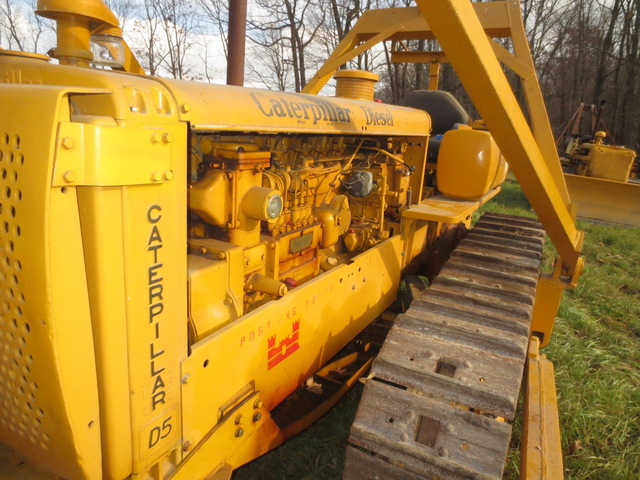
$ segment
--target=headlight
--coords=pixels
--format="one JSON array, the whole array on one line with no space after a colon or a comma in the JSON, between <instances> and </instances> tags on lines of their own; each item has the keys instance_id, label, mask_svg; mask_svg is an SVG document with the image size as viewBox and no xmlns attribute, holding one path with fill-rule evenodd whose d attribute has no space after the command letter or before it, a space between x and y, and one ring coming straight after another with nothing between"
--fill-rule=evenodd
<instances>
[{"instance_id":1,"label":"headlight","mask_svg":"<svg viewBox=\"0 0 640 480\"><path fill-rule=\"evenodd\" d=\"M96 65L106 66L120 68L124 66L125 57L124 46L121 39L117 36L105 34L92 34L90 38L90 47L93 54L93 59L92 63Z\"/></svg>"}]
</instances>

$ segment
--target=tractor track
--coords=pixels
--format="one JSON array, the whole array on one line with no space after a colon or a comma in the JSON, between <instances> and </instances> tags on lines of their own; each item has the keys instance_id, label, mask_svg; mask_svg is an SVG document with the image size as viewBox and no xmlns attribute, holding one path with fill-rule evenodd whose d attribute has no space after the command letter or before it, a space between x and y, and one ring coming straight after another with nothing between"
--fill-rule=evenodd
<instances>
[{"instance_id":1,"label":"tractor track","mask_svg":"<svg viewBox=\"0 0 640 480\"><path fill-rule=\"evenodd\" d=\"M494 480L502 477L511 434L510 420L514 418L527 350L533 304L541 260L544 231L537 220L500 214L486 213L455 249L430 287L424 290L405 313L398 316L372 368L350 434L343 480L445 479L449 480L472 479Z\"/></svg>"}]
</instances>

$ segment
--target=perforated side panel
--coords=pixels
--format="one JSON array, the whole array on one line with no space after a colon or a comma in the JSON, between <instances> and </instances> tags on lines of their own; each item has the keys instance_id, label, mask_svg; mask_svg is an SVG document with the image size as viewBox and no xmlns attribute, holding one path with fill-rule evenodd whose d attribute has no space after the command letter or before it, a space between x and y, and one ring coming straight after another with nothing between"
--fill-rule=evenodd
<instances>
[{"instance_id":1,"label":"perforated side panel","mask_svg":"<svg viewBox=\"0 0 640 480\"><path fill-rule=\"evenodd\" d=\"M65 88L19 85L2 85L0 92L0 441L26 460L25 466L0 465L0 478L23 478L28 464L37 465L68 479L97 478L101 477L100 432L94 355L77 202L74 189L52 188L52 172L57 139L58 116L68 103Z\"/></svg>"},{"instance_id":2,"label":"perforated side panel","mask_svg":"<svg viewBox=\"0 0 640 480\"><path fill-rule=\"evenodd\" d=\"M23 195L20 175L25 166L26 159L20 147L21 138L19 133L5 131L0 133L0 292L1 303L0 332L2 339L0 346L0 395L2 408L0 410L0 425L19 437L46 450L50 441L50 435L43 426L44 410L41 406L39 388L31 373L34 357L29 351L31 340L31 321L23 312L23 307L27 299L21 285L27 281L22 271L22 263L16 252L16 244L21 241L22 229L18 216L21 211Z\"/></svg>"},{"instance_id":3,"label":"perforated side panel","mask_svg":"<svg viewBox=\"0 0 640 480\"><path fill-rule=\"evenodd\" d=\"M632 150L606 146L597 147L593 148L593 156L589 167L590 175L594 177L625 182L628 181L630 172L635 155Z\"/></svg>"}]
</instances>

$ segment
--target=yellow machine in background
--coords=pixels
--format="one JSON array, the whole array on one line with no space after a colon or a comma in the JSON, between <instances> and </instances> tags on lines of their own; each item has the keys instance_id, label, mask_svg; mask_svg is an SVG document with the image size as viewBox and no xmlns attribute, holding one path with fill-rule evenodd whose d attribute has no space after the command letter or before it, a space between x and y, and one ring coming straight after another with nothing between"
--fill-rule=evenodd
<instances>
[{"instance_id":1,"label":"yellow machine in background","mask_svg":"<svg viewBox=\"0 0 640 480\"><path fill-rule=\"evenodd\" d=\"M637 178L639 165L636 152L628 148L604 144L605 133L600 131L595 134L595 141L569 145L568 154L563 159L566 183L577 209L577 216L589 219L639 227L640 225L640 211L638 205L640 198L640 183Z\"/></svg>"},{"instance_id":2,"label":"yellow machine in background","mask_svg":"<svg viewBox=\"0 0 640 480\"><path fill-rule=\"evenodd\" d=\"M436 166L426 161L432 118L422 110L372 102L369 73L341 74L347 81L364 77L364 83L342 89L345 99L200 84L145 76L124 42L113 14L98 0L79 3L40 0L37 13L56 20L58 29L57 66L44 56L0 50L0 452L0 476L11 478L124 479L228 479L232 470L275 447L326 411L373 362L372 343L357 336L394 301L402 275L425 265L441 265L479 206L497 193L506 173L506 155L561 254L555 273L538 282L531 332L548 344L562 287L574 285L580 271L580 232L575 229L557 159L549 158L541 103L530 109L536 122L535 137L496 83L496 102L478 106L491 132L465 126L445 132ZM477 54L468 64L481 87L494 84L496 60L484 31L505 37L519 31L508 16L519 8L514 2L495 2L480 11L482 25L470 4L458 1L454 8L395 9L384 35L369 35L380 42L406 28L437 35L452 62ZM331 383L336 370L349 371L346 379L311 409L288 408L296 392L317 381ZM531 80L530 66L497 52ZM316 78L327 79L337 67L333 58ZM359 44L358 27L347 41ZM347 345L348 353L326 366ZM113 70L89 68L93 63L110 66ZM542 436L529 440L533 453ZM542 384L531 383L535 397ZM464 43L480 39L473 49Z\"/></svg>"},{"instance_id":3,"label":"yellow machine in background","mask_svg":"<svg viewBox=\"0 0 640 480\"><path fill-rule=\"evenodd\" d=\"M607 144L607 133L597 128L607 129L601 121L601 107L580 104L558 139L558 144L564 140L565 133L571 128L571 135L565 149L560 154L567 187L576 206L578 216L587 219L632 226L640 226L640 211L638 207L640 200L640 162L635 151L621 146ZM583 136L579 133L584 112L591 112L591 131L589 136Z\"/></svg>"}]
</instances>

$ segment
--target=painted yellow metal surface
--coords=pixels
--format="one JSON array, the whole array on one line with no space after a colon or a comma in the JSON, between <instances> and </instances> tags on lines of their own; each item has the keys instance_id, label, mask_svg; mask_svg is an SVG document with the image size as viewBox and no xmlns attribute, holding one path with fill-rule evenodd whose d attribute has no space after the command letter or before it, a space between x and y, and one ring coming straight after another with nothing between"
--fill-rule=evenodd
<instances>
[{"instance_id":1,"label":"painted yellow metal surface","mask_svg":"<svg viewBox=\"0 0 640 480\"><path fill-rule=\"evenodd\" d=\"M71 3L64 0L38 0L36 14L56 21L57 41L58 46L53 50L53 54L61 63L75 66L88 67L93 59L90 44L90 36L97 33L109 35L118 39L122 46L124 54L123 65L117 69L141 75L145 74L143 69L122 37L122 33L116 16L102 0L84 0Z\"/></svg>"},{"instance_id":2,"label":"painted yellow metal surface","mask_svg":"<svg viewBox=\"0 0 640 480\"><path fill-rule=\"evenodd\" d=\"M538 280L536 295L532 317L531 331L540 336L541 346L546 346L550 342L557 313L562 298L562 294L566 286L552 275L546 274L541 274Z\"/></svg>"},{"instance_id":3,"label":"painted yellow metal surface","mask_svg":"<svg viewBox=\"0 0 640 480\"><path fill-rule=\"evenodd\" d=\"M549 169L539 146L518 104L506 78L471 4L465 0L446 0L437 2L419 0L417 4L424 16L430 20L430 25L475 105L492 134L537 214L558 251L568 271L572 273L579 258L578 244L580 237L569 211L569 206L560 192L565 185L556 183L553 173Z\"/></svg>"},{"instance_id":4,"label":"painted yellow metal surface","mask_svg":"<svg viewBox=\"0 0 640 480\"><path fill-rule=\"evenodd\" d=\"M458 129L447 131L443 136L439 152L436 173L438 190L447 197L466 200L479 200L493 188L504 181L508 169L507 165L490 133L486 131L475 130L470 129Z\"/></svg>"},{"instance_id":5,"label":"painted yellow metal surface","mask_svg":"<svg viewBox=\"0 0 640 480\"><path fill-rule=\"evenodd\" d=\"M192 346L191 354L182 364L182 375L190 379L182 385L182 401L191 408L183 410L184 439L196 445L215 426L223 411L222 406L229 402L235 394L250 384L261 395L261 399L269 410L281 401L305 379L317 370L357 333L385 309L395 298L401 269L406 261L402 254L404 244L400 236L396 236L354 258L352 264L339 266L294 289L278 301L268 303Z\"/></svg>"},{"instance_id":6,"label":"painted yellow metal surface","mask_svg":"<svg viewBox=\"0 0 640 480\"><path fill-rule=\"evenodd\" d=\"M565 179L572 199L575 205L577 216L587 219L637 227L640 227L640 215L638 209L640 202L640 184L633 182L628 183L579 175L566 174Z\"/></svg>"},{"instance_id":7,"label":"painted yellow metal surface","mask_svg":"<svg viewBox=\"0 0 640 480\"><path fill-rule=\"evenodd\" d=\"M91 325L86 321L90 316L76 189L51 187L54 155L59 143L56 136L58 119L69 119L69 95L93 92L89 89L58 87L35 87L27 85L5 85L0 92L0 116L5 119L0 136L0 168L2 172L2 206L0 235L2 246L0 305L2 309L0 328L2 335L0 362L0 441L17 450L39 465L69 479L101 477L101 443L95 358ZM50 115L34 115L32 110L23 108L25 104L38 105Z\"/></svg>"},{"instance_id":8,"label":"painted yellow metal surface","mask_svg":"<svg viewBox=\"0 0 640 480\"><path fill-rule=\"evenodd\" d=\"M14 55L0 55L0 77L5 84L36 83L59 86L2 85L2 118L13 118L0 136L2 178L1 270L4 347L1 399L10 409L0 411L0 440L46 468L68 478L228 479L231 470L283 442L284 436L268 412L308 379L394 300L402 271L434 244L449 223L470 223L472 212L500 190L494 189L475 202L432 197L421 203L430 117L422 111L370 102L216 86L57 65ZM351 35L333 58L343 60L386 38L431 38L431 28L452 30L443 36L457 70L461 53L473 53L482 64L489 52L522 73L528 69L489 43L469 49L465 41L510 34L510 2L489 2L461 10L462 24L451 21L451 12L442 11L427 25L418 8L373 13L367 27ZM534 202L548 220L570 273L577 245L563 195L531 134L503 143L511 155L523 155L518 168L533 188L552 185L536 195ZM61 62L87 67L89 31L118 27L99 2L81 2L74 17L67 2L40 0L41 9L57 19ZM347 196L353 162L373 176L380 193ZM494 91L503 116L489 117L495 125L511 114L511 98ZM486 89L494 69L483 70L471 61L476 83ZM507 120L510 126L496 130L503 138L524 128L521 120ZM19 109L26 98L48 113L34 119L31 110ZM282 197L277 219L269 217L268 208L277 193ZM125 45L129 55L125 70L143 73ZM332 67L323 67L315 80L316 87ZM481 16L482 28L473 23L474 10Z\"/></svg>"},{"instance_id":9,"label":"painted yellow metal surface","mask_svg":"<svg viewBox=\"0 0 640 480\"><path fill-rule=\"evenodd\" d=\"M521 19L519 3L512 1L503 1L471 3L465 0L438 2L424 0L419 2L417 9L393 9L368 12L350 32L303 91L310 93L318 93L335 70L362 50L384 40L399 40L409 38L438 38L447 60L451 62L510 165L560 254L565 267L565 273L571 276L578 262L580 237L571 216L569 200L539 87ZM514 96L498 61L498 57L522 76L532 124L530 128ZM514 55L486 37L511 37L514 44Z\"/></svg>"},{"instance_id":10,"label":"painted yellow metal surface","mask_svg":"<svg viewBox=\"0 0 640 480\"><path fill-rule=\"evenodd\" d=\"M312 79L304 87L303 92L317 94L330 79L335 71L350 60L379 43L386 40L431 39L435 39L429 23L421 14L419 9L415 7L396 8L369 10L364 13L357 24L349 32ZM486 34L493 38L509 37L511 21L508 10L505 6L505 2L484 2L472 4L485 27Z\"/></svg>"},{"instance_id":11,"label":"painted yellow metal surface","mask_svg":"<svg viewBox=\"0 0 640 480\"><path fill-rule=\"evenodd\" d=\"M175 175L171 168L171 160L172 146L177 134L175 126L156 125L155 129L152 125L119 127L113 118L108 117L110 125L96 125L79 121L91 121L91 117L76 116L75 122L64 122L59 125L62 145L57 154L53 180L54 186L76 185L81 186L111 186L153 184L164 183L173 179Z\"/></svg>"},{"instance_id":12,"label":"painted yellow metal surface","mask_svg":"<svg viewBox=\"0 0 640 480\"><path fill-rule=\"evenodd\" d=\"M331 97L311 96L238 87L222 86L175 80L161 80L174 94L181 110L181 120L190 122L194 131L222 131L237 130L267 132L306 132L320 134L324 133L410 135L427 135L431 127L430 118L422 112L407 108L378 103Z\"/></svg>"},{"instance_id":13,"label":"painted yellow metal surface","mask_svg":"<svg viewBox=\"0 0 640 480\"><path fill-rule=\"evenodd\" d=\"M497 187L486 194L479 200L474 201L450 199L441 195L437 195L424 200L420 204L412 206L410 209L403 210L402 215L406 218L452 224L463 222L469 224L472 215L481 206L500 192L500 187Z\"/></svg>"},{"instance_id":14,"label":"painted yellow metal surface","mask_svg":"<svg viewBox=\"0 0 640 480\"><path fill-rule=\"evenodd\" d=\"M530 342L528 357L525 372L525 379L526 390L525 395L523 431L521 453L520 480L560 480L564 478L562 451L561 445L553 364L543 355L539 354L539 340L533 336Z\"/></svg>"}]
</instances>

